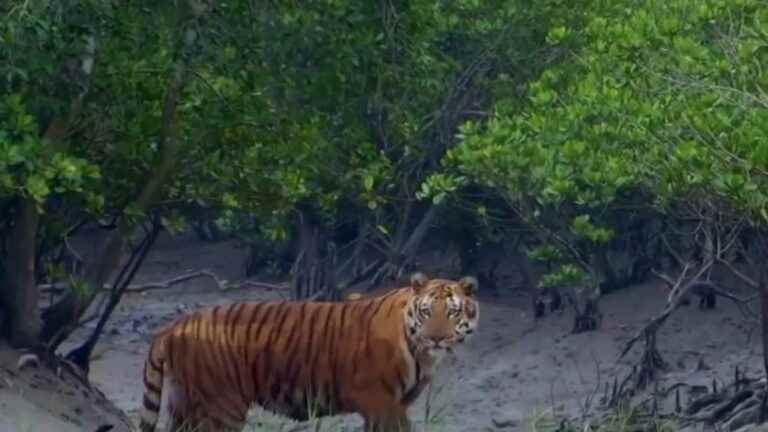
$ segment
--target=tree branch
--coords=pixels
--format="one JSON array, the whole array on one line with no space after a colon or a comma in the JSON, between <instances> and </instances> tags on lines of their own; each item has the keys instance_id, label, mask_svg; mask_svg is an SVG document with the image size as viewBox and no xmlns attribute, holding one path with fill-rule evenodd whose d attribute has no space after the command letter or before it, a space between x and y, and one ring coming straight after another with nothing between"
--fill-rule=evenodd
<instances>
[{"instance_id":1,"label":"tree branch","mask_svg":"<svg viewBox=\"0 0 768 432\"><path fill-rule=\"evenodd\" d=\"M158 138L159 151L159 161L152 172L148 174L148 180L141 188L135 199L128 207L135 211L143 212L159 194L162 187L172 175L180 143L176 140L177 126L177 106L183 89L187 83L187 64L183 57L176 63L171 80L164 96L161 125ZM64 298L43 312L44 325L41 335L43 340L54 350L75 327L81 316L93 300L94 295L79 296L69 293ZM120 217L117 229L111 232L99 257L86 271L85 282L92 287L103 287L119 265L126 240L134 228L133 223L124 217ZM186 46L194 42L196 34L193 30L188 29L181 32Z\"/></svg>"},{"instance_id":2,"label":"tree branch","mask_svg":"<svg viewBox=\"0 0 768 432\"><path fill-rule=\"evenodd\" d=\"M675 310L679 308L685 296L707 270L713 265L713 261L709 261L701 266L695 274L686 281L686 277L690 267L690 263L685 264L683 270L675 282L669 276L663 275L654 271L654 273L668 283L672 285L667 303L661 314L654 318L639 331L627 342L618 359L623 358L633 347L638 340L645 337L646 334L655 332Z\"/></svg>"},{"instance_id":3,"label":"tree branch","mask_svg":"<svg viewBox=\"0 0 768 432\"><path fill-rule=\"evenodd\" d=\"M718 262L722 264L735 276L751 288L754 289L760 289L760 284L756 280L750 277L738 269L729 261L718 257Z\"/></svg>"},{"instance_id":4,"label":"tree branch","mask_svg":"<svg viewBox=\"0 0 768 432\"><path fill-rule=\"evenodd\" d=\"M213 280L219 290L226 290L228 287L228 281L219 278L215 273L208 270L200 270L185 273L164 281L154 282L150 282L142 284L132 284L126 287L125 293L139 293L170 288L183 282L199 278L209 278ZM38 287L44 292L61 292L69 289L68 284L58 283L56 284L42 284ZM240 282L240 286L245 286L260 287L274 289L283 289L279 286L260 282L248 281ZM99 291L111 291L114 287L110 284L104 284Z\"/></svg>"}]
</instances>

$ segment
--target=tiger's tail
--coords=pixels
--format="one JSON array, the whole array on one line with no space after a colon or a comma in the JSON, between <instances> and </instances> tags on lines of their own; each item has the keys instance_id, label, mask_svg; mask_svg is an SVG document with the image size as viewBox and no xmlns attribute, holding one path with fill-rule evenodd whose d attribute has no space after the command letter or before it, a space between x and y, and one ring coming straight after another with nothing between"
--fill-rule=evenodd
<instances>
[{"instance_id":1,"label":"tiger's tail","mask_svg":"<svg viewBox=\"0 0 768 432\"><path fill-rule=\"evenodd\" d=\"M140 432L154 432L158 421L162 397L163 383L165 360L164 344L162 338L158 338L152 343L144 365L143 380L145 389L144 390L142 407L140 415Z\"/></svg>"}]
</instances>

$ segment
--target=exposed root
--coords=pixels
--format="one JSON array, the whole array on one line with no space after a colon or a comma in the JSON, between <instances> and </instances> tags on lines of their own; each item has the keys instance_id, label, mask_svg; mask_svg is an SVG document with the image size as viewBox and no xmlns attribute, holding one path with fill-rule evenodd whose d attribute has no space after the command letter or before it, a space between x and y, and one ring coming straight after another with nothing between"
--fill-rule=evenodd
<instances>
[{"instance_id":1,"label":"exposed root","mask_svg":"<svg viewBox=\"0 0 768 432\"><path fill-rule=\"evenodd\" d=\"M749 379L736 368L734 382L718 391L714 384L711 392L691 401L684 411L683 422L688 425L702 423L712 426L717 430L733 431L750 425L762 423L761 419L765 419L766 400L768 400L768 393L765 379Z\"/></svg>"},{"instance_id":2,"label":"exposed root","mask_svg":"<svg viewBox=\"0 0 768 432\"><path fill-rule=\"evenodd\" d=\"M693 285L697 284L699 279L712 265L712 260L700 266L692 277L688 277L688 273L691 267L690 263L685 264L676 281L665 275L652 271L670 286L670 292L667 303L662 313L655 317L628 341L620 354L619 359L624 357L641 338L645 341L645 347L638 367L634 368L632 373L623 381L622 386L628 381L632 381L634 389L641 390L656 378L656 371L666 369L666 364L657 349L656 344L657 332L673 312L679 308ZM617 397L623 397L625 388L620 388Z\"/></svg>"},{"instance_id":3,"label":"exposed root","mask_svg":"<svg viewBox=\"0 0 768 432\"><path fill-rule=\"evenodd\" d=\"M602 315L599 310L596 301L591 301L587 301L584 311L578 312L574 319L574 325L572 331L574 334L596 330L600 326L602 319Z\"/></svg>"},{"instance_id":4,"label":"exposed root","mask_svg":"<svg viewBox=\"0 0 768 432\"><path fill-rule=\"evenodd\" d=\"M633 378L634 386L637 390L645 389L648 385L654 382L657 376L657 371L662 371L667 369L667 365L661 356L658 350L656 340L658 334L654 331L648 331L644 333L645 341L645 348L639 365Z\"/></svg>"}]
</instances>

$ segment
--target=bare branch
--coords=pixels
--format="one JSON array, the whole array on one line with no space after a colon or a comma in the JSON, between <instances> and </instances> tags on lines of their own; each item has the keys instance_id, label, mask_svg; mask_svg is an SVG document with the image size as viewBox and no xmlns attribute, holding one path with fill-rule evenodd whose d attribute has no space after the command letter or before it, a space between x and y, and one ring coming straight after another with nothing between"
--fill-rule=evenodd
<instances>
[{"instance_id":1,"label":"bare branch","mask_svg":"<svg viewBox=\"0 0 768 432\"><path fill-rule=\"evenodd\" d=\"M713 261L708 261L698 269L698 271L690 278L685 278L690 266L688 262L681 273L673 284L667 303L661 314L654 318L628 341L621 353L619 359L623 358L632 348L636 342L649 333L655 332L677 308L679 308L685 296L696 283L700 283L699 279L713 265ZM661 278L666 281L672 281L668 275ZM659 273L653 273L659 275Z\"/></svg>"},{"instance_id":2,"label":"bare branch","mask_svg":"<svg viewBox=\"0 0 768 432\"><path fill-rule=\"evenodd\" d=\"M219 290L225 290L227 287L226 280L219 279L214 273L207 270L202 270L180 275L166 281L134 285L127 287L126 292L140 293L153 290L166 289L183 282L198 278L205 277L212 279L216 284Z\"/></svg>"},{"instance_id":3,"label":"bare branch","mask_svg":"<svg viewBox=\"0 0 768 432\"><path fill-rule=\"evenodd\" d=\"M750 277L737 268L729 261L718 257L718 262L722 264L735 276L751 288L756 289L760 289L760 284L754 279Z\"/></svg>"},{"instance_id":4,"label":"bare branch","mask_svg":"<svg viewBox=\"0 0 768 432\"><path fill-rule=\"evenodd\" d=\"M216 284L219 290L224 290L228 288L226 280L221 279L215 274L208 270L202 270L185 273L165 281L142 284L133 284L128 286L125 291L129 293L139 293L149 291L169 288L173 286L193 279L205 277L212 279ZM43 284L39 285L42 292L60 292L69 288L67 284L56 283L58 284ZM283 289L279 286L251 281L243 281L239 286L250 286L267 288L272 289ZM111 291L112 288L111 284L104 284L100 291Z\"/></svg>"},{"instance_id":5,"label":"bare branch","mask_svg":"<svg viewBox=\"0 0 768 432\"><path fill-rule=\"evenodd\" d=\"M290 288L290 287L284 284L272 284L264 282L255 281L247 280L239 282L239 288L254 288L279 291L282 290L286 290Z\"/></svg>"},{"instance_id":6,"label":"bare branch","mask_svg":"<svg viewBox=\"0 0 768 432\"><path fill-rule=\"evenodd\" d=\"M667 250L673 257L677 263L677 264L681 266L685 265L685 261L682 257L677 251L670 243L666 235L662 233L660 237Z\"/></svg>"}]
</instances>

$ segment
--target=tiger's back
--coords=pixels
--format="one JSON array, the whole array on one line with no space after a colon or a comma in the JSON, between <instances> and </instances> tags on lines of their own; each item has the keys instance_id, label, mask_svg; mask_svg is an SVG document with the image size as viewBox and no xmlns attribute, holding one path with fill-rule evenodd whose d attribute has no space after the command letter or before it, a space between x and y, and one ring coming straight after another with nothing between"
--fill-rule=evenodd
<instances>
[{"instance_id":1,"label":"tiger's back","mask_svg":"<svg viewBox=\"0 0 768 432\"><path fill-rule=\"evenodd\" d=\"M181 318L158 335L156 341L163 346L163 368L170 372L174 388L170 399L178 418L205 423L210 416L220 420L213 428L227 426L235 428L244 421L247 410L253 403L298 420L307 420L311 408L317 416L355 411L355 380L366 386L363 365L368 368L374 359L394 360L398 347L383 343L388 335L369 332L378 315L385 319L398 311L396 307L398 296L393 292L385 298L352 303L290 302L248 302L207 308ZM216 415L202 415L201 410L216 411ZM159 404L150 404L151 411L159 411ZM396 379L406 382L414 378L404 376Z\"/></svg>"},{"instance_id":2,"label":"tiger's back","mask_svg":"<svg viewBox=\"0 0 768 432\"><path fill-rule=\"evenodd\" d=\"M411 288L392 290L381 297L340 303L284 301L246 302L210 307L182 317L159 332L153 341L145 368L145 392L141 431L153 431L159 414L161 394L167 390L172 428L187 424L207 430L239 429L243 425L249 408L254 404L298 420L306 420L311 414L318 416L354 412L363 414L368 425L370 419L395 415L405 417L405 405L413 400L422 386L418 385L422 378L413 344L408 340L403 318L405 309L413 295ZM163 378L168 378L168 386L163 387Z\"/></svg>"}]
</instances>

